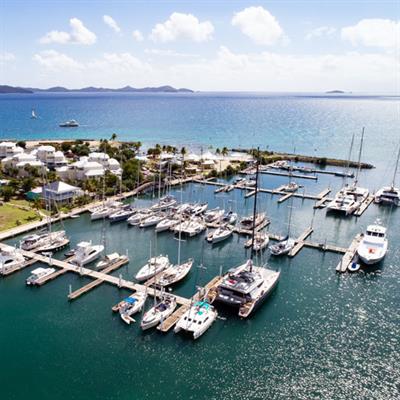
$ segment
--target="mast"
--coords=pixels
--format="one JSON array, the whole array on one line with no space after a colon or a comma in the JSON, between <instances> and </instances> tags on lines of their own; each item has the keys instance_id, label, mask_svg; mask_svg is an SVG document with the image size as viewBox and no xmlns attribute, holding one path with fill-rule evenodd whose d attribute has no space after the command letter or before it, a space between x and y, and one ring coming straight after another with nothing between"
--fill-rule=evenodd
<instances>
[{"instance_id":1,"label":"mast","mask_svg":"<svg viewBox=\"0 0 400 400\"><path fill-rule=\"evenodd\" d=\"M359 174L361 169L361 160L362 150L364 138L364 132L365 128L363 126L362 130L360 146L359 150L358 161L358 166L355 179L354 182L354 186L353 184L354 188L358 183Z\"/></svg>"},{"instance_id":2,"label":"mast","mask_svg":"<svg viewBox=\"0 0 400 400\"><path fill-rule=\"evenodd\" d=\"M257 207L257 203L258 183L259 167L259 163L258 158L257 159L256 157L256 175L255 194L253 212L252 236L251 247L251 260L253 260L254 254L254 249L255 231L256 217ZM257 149L257 157L258 157L259 157L259 146ZM250 271L252 271L252 264L251 262Z\"/></svg>"},{"instance_id":3,"label":"mast","mask_svg":"<svg viewBox=\"0 0 400 400\"><path fill-rule=\"evenodd\" d=\"M178 265L180 265L181 255L181 238L182 230L181 232L182 216L182 210L179 216L179 218L180 222L178 240ZM180 203L182 207L183 201L183 184L182 180L184 168L184 155L182 155L181 177L180 182Z\"/></svg>"},{"instance_id":4,"label":"mast","mask_svg":"<svg viewBox=\"0 0 400 400\"><path fill-rule=\"evenodd\" d=\"M400 144L399 147L397 158L396 164L393 176L392 185L391 184L392 188L393 189L395 185L395 181L398 169L399 162L400 156Z\"/></svg>"},{"instance_id":5,"label":"mast","mask_svg":"<svg viewBox=\"0 0 400 400\"><path fill-rule=\"evenodd\" d=\"M347 180L349 172L351 156L352 151L354 143L354 136L355 138L354 132L352 136L352 137L349 151L347 161L345 172L345 177L344 182L346 187L347 185Z\"/></svg>"}]
</instances>

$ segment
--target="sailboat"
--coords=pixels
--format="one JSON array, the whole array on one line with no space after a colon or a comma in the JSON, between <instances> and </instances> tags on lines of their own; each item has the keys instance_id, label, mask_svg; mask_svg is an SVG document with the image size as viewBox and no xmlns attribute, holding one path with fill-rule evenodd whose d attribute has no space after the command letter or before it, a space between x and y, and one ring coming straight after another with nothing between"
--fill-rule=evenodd
<instances>
[{"instance_id":1,"label":"sailboat","mask_svg":"<svg viewBox=\"0 0 400 400\"><path fill-rule=\"evenodd\" d=\"M387 204L391 205L400 206L400 188L395 188L395 181L398 170L399 163L400 157L400 144L398 152L396 163L393 176L391 185L384 187L377 191L374 198L374 202L378 204Z\"/></svg>"},{"instance_id":2,"label":"sailboat","mask_svg":"<svg viewBox=\"0 0 400 400\"><path fill-rule=\"evenodd\" d=\"M142 330L146 330L156 326L166 320L174 311L177 305L175 296L172 296L161 292L160 301L157 303L144 314L141 321L141 326Z\"/></svg>"},{"instance_id":3,"label":"sailboat","mask_svg":"<svg viewBox=\"0 0 400 400\"><path fill-rule=\"evenodd\" d=\"M358 158L358 166L354 181L351 186L345 185L336 195L334 199L328 204L328 210L333 211L344 213L345 215L349 215L353 214L357 210L358 210L364 200L366 200L369 194L369 190L358 186L358 181L361 168L361 158L364 139L364 127L362 130L361 139ZM354 136L353 134L351 144L349 157L348 164L350 163L350 155L354 140ZM347 179L347 173L346 176Z\"/></svg>"},{"instance_id":4,"label":"sailboat","mask_svg":"<svg viewBox=\"0 0 400 400\"><path fill-rule=\"evenodd\" d=\"M147 293L139 291L134 294L124 299L120 305L119 309L119 313L121 318L125 323L129 324L132 322L137 322L131 316L140 311L141 311L147 298Z\"/></svg>"},{"instance_id":5,"label":"sailboat","mask_svg":"<svg viewBox=\"0 0 400 400\"><path fill-rule=\"evenodd\" d=\"M280 276L280 272L271 270L261 266L256 266L253 261L255 252L254 248L255 232L256 224L252 223L252 235L251 256L245 263L230 269L223 277L221 283L217 286L216 290L210 297L211 302L216 301L237 309L239 316L245 318L249 316L261 305L274 289L278 282ZM252 221L255 221L257 213L257 199L258 185L259 163L257 159L256 166L255 193L254 198L254 204Z\"/></svg>"},{"instance_id":6,"label":"sailboat","mask_svg":"<svg viewBox=\"0 0 400 400\"><path fill-rule=\"evenodd\" d=\"M32 109L31 114L31 119L37 119L37 116L34 109Z\"/></svg>"}]
</instances>

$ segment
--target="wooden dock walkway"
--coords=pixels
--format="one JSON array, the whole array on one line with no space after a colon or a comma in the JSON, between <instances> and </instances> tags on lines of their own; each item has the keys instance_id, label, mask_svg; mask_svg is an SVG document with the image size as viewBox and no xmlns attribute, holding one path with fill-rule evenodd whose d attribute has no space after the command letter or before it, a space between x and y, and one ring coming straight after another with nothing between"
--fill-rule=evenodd
<instances>
[{"instance_id":1,"label":"wooden dock walkway","mask_svg":"<svg viewBox=\"0 0 400 400\"><path fill-rule=\"evenodd\" d=\"M356 257L357 248L361 241L363 236L359 233L353 240L350 246L345 253L341 260L336 267L336 271L342 273L346 272L348 268Z\"/></svg>"},{"instance_id":2,"label":"wooden dock walkway","mask_svg":"<svg viewBox=\"0 0 400 400\"><path fill-rule=\"evenodd\" d=\"M297 255L300 250L305 246L305 240L306 240L308 236L310 236L313 231L313 227L309 227L295 240L296 244L295 245L289 253L289 257L293 257Z\"/></svg>"},{"instance_id":3,"label":"wooden dock walkway","mask_svg":"<svg viewBox=\"0 0 400 400\"><path fill-rule=\"evenodd\" d=\"M318 177L314 175L309 175L293 173L280 172L276 171L266 170L261 170L260 173L262 174L266 174L270 175L290 177L298 179L318 180Z\"/></svg>"},{"instance_id":4,"label":"wooden dock walkway","mask_svg":"<svg viewBox=\"0 0 400 400\"><path fill-rule=\"evenodd\" d=\"M233 230L235 233L245 235L247 236L252 235L252 231L250 228L249 230L241 228L239 226L235 226ZM269 225L270 223L270 221L267 217L264 221L255 228L255 231L258 232Z\"/></svg>"},{"instance_id":5,"label":"wooden dock walkway","mask_svg":"<svg viewBox=\"0 0 400 400\"><path fill-rule=\"evenodd\" d=\"M294 194L293 192L289 192L287 193L278 199L278 203L281 203L287 200L293 196Z\"/></svg>"},{"instance_id":6,"label":"wooden dock walkway","mask_svg":"<svg viewBox=\"0 0 400 400\"><path fill-rule=\"evenodd\" d=\"M68 296L68 300L73 300L77 298L95 288L102 284L105 281L99 278L82 287L75 291L70 293ZM125 256L118 261L108 267L107 267L100 271L105 274L111 273L129 262L129 258Z\"/></svg>"}]
</instances>

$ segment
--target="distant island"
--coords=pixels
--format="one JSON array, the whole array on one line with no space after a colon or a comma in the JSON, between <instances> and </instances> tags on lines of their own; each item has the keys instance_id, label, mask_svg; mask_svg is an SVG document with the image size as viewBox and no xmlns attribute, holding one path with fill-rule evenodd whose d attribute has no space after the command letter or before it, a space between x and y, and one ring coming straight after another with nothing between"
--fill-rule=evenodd
<instances>
[{"instance_id":1,"label":"distant island","mask_svg":"<svg viewBox=\"0 0 400 400\"><path fill-rule=\"evenodd\" d=\"M327 91L324 93L329 94L344 94L347 92L340 90L330 90L332 91Z\"/></svg>"},{"instance_id":2,"label":"distant island","mask_svg":"<svg viewBox=\"0 0 400 400\"><path fill-rule=\"evenodd\" d=\"M194 91L190 89L184 88L180 88L178 89L168 85L158 87L154 87L136 88L129 86L113 89L114 88L91 87L87 87L79 89L70 89L60 86L52 87L47 89L33 88L28 88L16 87L5 85L0 85L0 93L27 93L25 94L40 92L62 93L73 92L99 93L108 92L112 92L133 93L137 92L144 93L193 93Z\"/></svg>"}]
</instances>

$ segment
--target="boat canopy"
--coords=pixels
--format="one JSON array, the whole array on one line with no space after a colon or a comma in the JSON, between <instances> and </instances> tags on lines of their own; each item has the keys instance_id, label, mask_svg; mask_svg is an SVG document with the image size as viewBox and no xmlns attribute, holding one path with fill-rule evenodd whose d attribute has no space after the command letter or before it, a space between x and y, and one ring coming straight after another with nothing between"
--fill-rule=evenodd
<instances>
[{"instance_id":1,"label":"boat canopy","mask_svg":"<svg viewBox=\"0 0 400 400\"><path fill-rule=\"evenodd\" d=\"M125 299L126 302L130 304L133 304L138 301L136 298L129 297Z\"/></svg>"}]
</instances>

